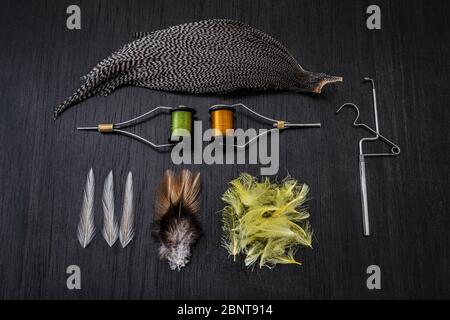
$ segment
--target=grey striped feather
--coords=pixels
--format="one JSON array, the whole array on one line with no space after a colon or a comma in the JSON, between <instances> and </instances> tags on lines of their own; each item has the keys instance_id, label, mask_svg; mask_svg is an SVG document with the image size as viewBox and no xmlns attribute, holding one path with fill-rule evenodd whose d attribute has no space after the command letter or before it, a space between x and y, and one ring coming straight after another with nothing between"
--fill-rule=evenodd
<instances>
[{"instance_id":1,"label":"grey striped feather","mask_svg":"<svg viewBox=\"0 0 450 320\"><path fill-rule=\"evenodd\" d=\"M92 168L91 168L87 176L83 197L83 202L80 215L80 219L77 230L77 237L80 244L83 248L86 248L94 238L95 236L94 211L93 213L94 195L94 190L95 186L94 175Z\"/></svg>"},{"instance_id":2,"label":"grey striped feather","mask_svg":"<svg viewBox=\"0 0 450 320\"><path fill-rule=\"evenodd\" d=\"M132 174L133 173L129 172L127 178L125 187L123 205L122 216L121 220L119 237L123 248L125 248L132 240L134 236L134 210L133 187L133 183Z\"/></svg>"},{"instance_id":3,"label":"grey striped feather","mask_svg":"<svg viewBox=\"0 0 450 320\"><path fill-rule=\"evenodd\" d=\"M113 173L111 170L110 172L105 180L104 184L102 202L103 209L104 215L104 223L103 227L102 234L104 238L110 247L112 247L118 238L119 229L117 222L115 218L114 209L114 192Z\"/></svg>"},{"instance_id":4,"label":"grey striped feather","mask_svg":"<svg viewBox=\"0 0 450 320\"><path fill-rule=\"evenodd\" d=\"M213 19L179 25L158 31L138 33L136 40L127 44L99 63L83 79L84 83L65 101L54 109L54 120L67 108L97 94L107 96L116 89L128 85L137 86L157 90L195 94L215 93L220 94L240 90L289 90L297 92L320 93L325 84L342 81L342 77L330 76L326 74L307 71L302 67L286 47L266 33L238 21L219 19Z\"/></svg>"}]
</instances>

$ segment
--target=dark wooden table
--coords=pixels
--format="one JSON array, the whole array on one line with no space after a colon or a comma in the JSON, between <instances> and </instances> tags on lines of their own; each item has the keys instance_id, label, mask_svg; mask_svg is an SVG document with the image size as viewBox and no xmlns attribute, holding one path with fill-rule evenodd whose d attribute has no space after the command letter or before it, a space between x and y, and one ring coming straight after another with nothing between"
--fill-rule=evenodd
<instances>
[{"instance_id":1,"label":"dark wooden table","mask_svg":"<svg viewBox=\"0 0 450 320\"><path fill-rule=\"evenodd\" d=\"M449 1L375 1L382 9L382 30L372 31L366 28L366 9L373 1L78 1L82 14L82 29L71 31L66 28L66 9L72 1L1 1L0 22L0 298L151 298L297 299L340 298L364 299L395 298L450 298L449 263L449 99ZM184 166L202 173L202 223L204 235L195 250L190 264L180 272L171 271L157 256L157 245L151 237L154 191L163 171L168 168L181 169L171 163L170 153L161 153L125 137L75 132L76 125L92 125L103 121L128 119L158 105L188 105L197 109L199 118L208 124L208 106L224 101L224 97L178 95L130 87L121 89L106 98L94 97L69 110L55 123L52 119L52 109L79 85L79 78L100 60L128 41L134 31L149 31L177 24L214 17L231 18L248 23L271 34L287 46L305 68L343 76L345 81L339 85L327 87L320 97L290 93L267 93L227 97L228 102L242 102L269 116L304 122L323 122L323 128L282 132L279 179L288 173L311 187L310 211L315 237L313 250L300 250L297 256L305 265L248 270L241 261L235 264L221 247L221 196L229 181L243 172L259 174L259 165L196 165ZM127 171L134 173L136 196L136 238L128 248L122 249L118 244L110 249L100 235L87 249L82 249L75 237L86 174L92 166L95 172L97 196L109 170L114 170L119 209ZM351 127L353 114L349 111L335 117L335 111L342 102L353 101L361 107L362 121L373 123L370 87L359 82L365 75L376 79L381 132L398 143L402 150L401 156L369 160L367 164L368 193L373 236L365 239L362 234L357 149L358 140L367 133ZM136 132L158 141L167 139L168 117L162 116L136 128ZM66 289L66 268L70 265L79 265L82 273L82 290ZM368 290L366 268L374 264L380 266L382 290ZM101 199L96 197L96 227L101 228ZM258 125L250 119L241 116L236 125L244 128ZM381 144L372 149L384 150Z\"/></svg>"}]
</instances>

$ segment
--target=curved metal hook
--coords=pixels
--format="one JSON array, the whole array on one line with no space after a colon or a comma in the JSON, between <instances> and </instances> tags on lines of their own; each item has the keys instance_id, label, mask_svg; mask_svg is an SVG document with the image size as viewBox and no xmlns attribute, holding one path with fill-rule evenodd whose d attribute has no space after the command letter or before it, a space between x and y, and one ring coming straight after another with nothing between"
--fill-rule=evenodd
<instances>
[{"instance_id":1,"label":"curved metal hook","mask_svg":"<svg viewBox=\"0 0 450 320\"><path fill-rule=\"evenodd\" d=\"M357 122L360 116L360 112L358 107L353 103L345 103L340 106L336 113L337 114L346 106L353 108L356 113L356 116L353 121L352 125L355 127L362 127L376 136L372 137L368 137L362 138L359 142L360 155L367 156L391 156L400 154L400 147L390 140L373 129L364 123L359 123ZM363 149L363 142L368 141L374 141L379 139L391 146L390 153L384 153L364 154ZM368 78L367 77L368 81L374 81Z\"/></svg>"},{"instance_id":2,"label":"curved metal hook","mask_svg":"<svg viewBox=\"0 0 450 320\"><path fill-rule=\"evenodd\" d=\"M345 104L341 105L335 113L336 114L338 114L343 108L347 106L351 107L355 110L356 114L356 116L352 124L355 126L358 126L362 124L358 124L357 121L358 120L360 116L360 112L358 107L353 103L343 103Z\"/></svg>"}]
</instances>

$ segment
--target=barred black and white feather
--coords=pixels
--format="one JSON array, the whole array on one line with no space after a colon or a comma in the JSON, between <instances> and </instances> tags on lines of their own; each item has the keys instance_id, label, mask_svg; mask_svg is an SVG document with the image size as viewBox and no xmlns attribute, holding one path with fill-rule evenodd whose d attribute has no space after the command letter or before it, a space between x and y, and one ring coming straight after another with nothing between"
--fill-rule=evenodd
<instances>
[{"instance_id":1,"label":"barred black and white feather","mask_svg":"<svg viewBox=\"0 0 450 320\"><path fill-rule=\"evenodd\" d=\"M87 176L86 182L83 195L83 202L80 215L80 219L77 230L77 237L80 244L85 249L91 242L94 239L95 235L94 212L93 208L94 202L94 191L95 187L94 174L92 168L91 168Z\"/></svg>"},{"instance_id":2,"label":"barred black and white feather","mask_svg":"<svg viewBox=\"0 0 450 320\"><path fill-rule=\"evenodd\" d=\"M118 238L119 234L119 229L117 221L115 217L114 196L113 171L110 172L105 180L103 191L102 203L104 215L104 223L103 227L102 234L104 238L110 247L112 247Z\"/></svg>"},{"instance_id":3,"label":"barred black and white feather","mask_svg":"<svg viewBox=\"0 0 450 320\"><path fill-rule=\"evenodd\" d=\"M126 45L101 62L84 77L85 83L80 87L65 101L53 110L55 119L67 108L96 94L106 96L119 87L131 85L157 90L195 94L214 93L225 93L238 90L286 90L319 93L325 84L342 81L341 77L330 76L323 73L315 73L304 70L292 55L280 42L263 32L238 21L219 19L213 19L179 25L158 31L138 33L136 40Z\"/></svg>"},{"instance_id":4,"label":"barred black and white feather","mask_svg":"<svg viewBox=\"0 0 450 320\"><path fill-rule=\"evenodd\" d=\"M200 209L200 201L199 197L200 187L200 173L194 173L188 170L182 170L177 176L174 172L167 170L164 175L156 194L155 205L155 230L154 235L160 241L159 254L160 258L168 261L169 265L172 270L179 270L187 264L190 260L192 248L201 235L201 228L198 220Z\"/></svg>"},{"instance_id":5,"label":"barred black and white feather","mask_svg":"<svg viewBox=\"0 0 450 320\"><path fill-rule=\"evenodd\" d=\"M119 237L122 247L124 248L131 242L134 237L134 208L133 187L133 183L132 174L133 173L129 172L127 177L124 194L123 206L121 222L120 227Z\"/></svg>"}]
</instances>

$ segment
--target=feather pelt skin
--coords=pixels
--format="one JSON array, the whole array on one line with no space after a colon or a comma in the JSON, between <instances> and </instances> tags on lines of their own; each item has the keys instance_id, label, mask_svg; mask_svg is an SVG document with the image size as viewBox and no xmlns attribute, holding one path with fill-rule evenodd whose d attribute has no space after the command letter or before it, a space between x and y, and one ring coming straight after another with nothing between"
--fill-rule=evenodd
<instances>
[{"instance_id":1,"label":"feather pelt skin","mask_svg":"<svg viewBox=\"0 0 450 320\"><path fill-rule=\"evenodd\" d=\"M83 197L83 202L80 215L80 221L78 225L77 232L77 237L81 246L85 249L91 242L95 236L94 212L93 208L94 202L94 193L95 185L94 174L92 168L91 168L87 176Z\"/></svg>"},{"instance_id":2,"label":"feather pelt skin","mask_svg":"<svg viewBox=\"0 0 450 320\"><path fill-rule=\"evenodd\" d=\"M112 247L118 238L119 232L118 224L115 217L114 198L113 172L110 171L104 183L102 203L104 215L104 223L103 227L102 234L104 238L110 247Z\"/></svg>"},{"instance_id":3,"label":"feather pelt skin","mask_svg":"<svg viewBox=\"0 0 450 320\"><path fill-rule=\"evenodd\" d=\"M120 231L119 236L122 247L125 248L132 240L134 236L134 210L133 187L133 183L132 174L133 173L129 172L127 178L125 188L123 206L121 222L120 227Z\"/></svg>"},{"instance_id":4,"label":"feather pelt skin","mask_svg":"<svg viewBox=\"0 0 450 320\"><path fill-rule=\"evenodd\" d=\"M213 19L173 26L169 28L140 34L138 39L125 45L109 57L103 60L84 77L85 82L65 101L54 109L54 120L67 108L97 94L106 96L116 89L126 85L132 85L156 90L194 94L203 94L210 93L221 94L241 90L289 90L299 92L320 93L325 84L342 81L342 77L330 76L324 73L316 73L304 70L288 50L281 43L265 33L241 22L223 19Z\"/></svg>"},{"instance_id":5,"label":"feather pelt skin","mask_svg":"<svg viewBox=\"0 0 450 320\"><path fill-rule=\"evenodd\" d=\"M192 248L201 235L201 228L198 220L200 212L200 201L199 197L200 187L200 174L184 169L177 175L173 171L167 170L164 175L156 193L155 202L154 236L160 242L159 253L160 258L168 261L170 269L179 271L183 267L189 262L191 255Z\"/></svg>"}]
</instances>

